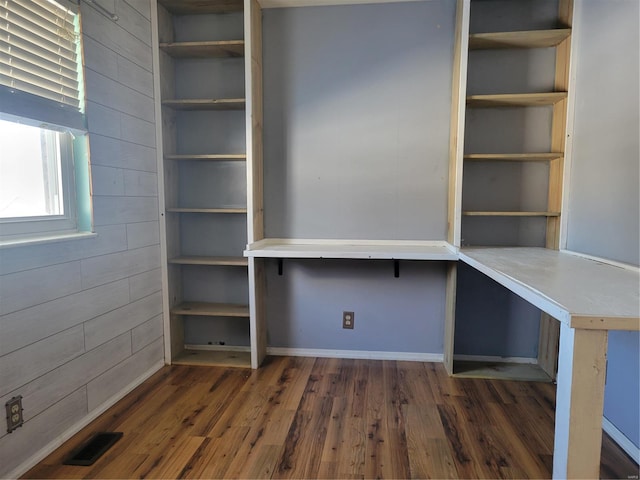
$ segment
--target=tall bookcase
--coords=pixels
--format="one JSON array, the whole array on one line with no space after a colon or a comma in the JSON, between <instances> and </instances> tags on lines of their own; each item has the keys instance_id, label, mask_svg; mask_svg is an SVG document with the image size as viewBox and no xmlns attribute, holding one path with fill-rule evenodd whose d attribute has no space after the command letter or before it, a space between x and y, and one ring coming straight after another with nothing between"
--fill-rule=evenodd
<instances>
[{"instance_id":1,"label":"tall bookcase","mask_svg":"<svg viewBox=\"0 0 640 480\"><path fill-rule=\"evenodd\" d=\"M560 235L569 78L572 7L572 0L530 2L525 6L498 0L480 1L461 0L458 4L457 61L453 81L459 92L452 106L452 119L450 189L450 240L456 247L497 246L533 246L559 249ZM559 329L558 322L542 313L538 346L538 367L553 379L556 373ZM457 372L453 356L457 272L454 266L449 273L450 296L445 359L450 371ZM478 364L478 372L486 366ZM540 378L535 372L532 378Z\"/></svg>"},{"instance_id":2,"label":"tall bookcase","mask_svg":"<svg viewBox=\"0 0 640 480\"><path fill-rule=\"evenodd\" d=\"M257 367L263 356L258 355L255 338L257 329L251 319L249 303L255 296L254 264L241 254L255 230L255 211L247 212L247 197L252 195L254 160L261 149L255 142L261 122L255 120L262 97L253 82L252 72L261 65L247 41L246 28L251 29L252 4L241 0L159 0L157 6L160 91L162 114L162 144L164 188L164 211L167 270L168 310L165 314L166 358L169 363L182 364Z\"/></svg>"}]
</instances>

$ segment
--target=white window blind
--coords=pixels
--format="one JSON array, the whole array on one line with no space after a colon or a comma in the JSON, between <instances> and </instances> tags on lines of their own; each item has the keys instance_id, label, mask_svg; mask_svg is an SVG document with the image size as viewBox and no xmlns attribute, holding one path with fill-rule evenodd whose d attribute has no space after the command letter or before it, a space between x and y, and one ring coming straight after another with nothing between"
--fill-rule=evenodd
<instances>
[{"instance_id":1,"label":"white window blind","mask_svg":"<svg viewBox=\"0 0 640 480\"><path fill-rule=\"evenodd\" d=\"M49 0L0 0L0 85L50 100L79 112L83 110L82 97L81 61L79 45L79 21L77 13L69 9L66 3Z\"/></svg>"}]
</instances>

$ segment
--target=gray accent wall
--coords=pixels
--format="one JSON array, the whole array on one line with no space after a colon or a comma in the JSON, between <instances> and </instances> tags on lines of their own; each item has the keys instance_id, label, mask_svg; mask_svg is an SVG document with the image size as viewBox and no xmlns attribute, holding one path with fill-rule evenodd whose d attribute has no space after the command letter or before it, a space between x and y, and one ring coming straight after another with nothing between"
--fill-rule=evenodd
<instances>
[{"instance_id":1,"label":"gray accent wall","mask_svg":"<svg viewBox=\"0 0 640 480\"><path fill-rule=\"evenodd\" d=\"M87 116L90 134L94 217L96 238L0 250L0 405L15 395L23 395L25 425L8 435L4 427L0 429L0 474L3 478L49 443L58 440L64 432L85 419L135 380L163 362L162 308L153 86L152 75L150 4L147 0L115 0L103 4L114 9L121 19L116 23L111 22L87 4L82 5L86 79Z\"/></svg>"},{"instance_id":2,"label":"gray accent wall","mask_svg":"<svg viewBox=\"0 0 640 480\"><path fill-rule=\"evenodd\" d=\"M454 34L455 2L443 0L406 3L265 10L263 15L265 223L266 237L445 240L446 233L449 127ZM283 276L278 276L276 260L266 260L266 301L269 347L398 352L442 354L443 347L446 268L443 262L400 262L400 277L395 279L392 261L314 260L285 260ZM342 311L355 311L355 329L342 330Z\"/></svg>"},{"instance_id":3,"label":"gray accent wall","mask_svg":"<svg viewBox=\"0 0 640 480\"><path fill-rule=\"evenodd\" d=\"M576 97L567 238L568 249L635 265L640 265L640 198L639 179L640 175L639 120L639 3L634 0L582 2L575 18L577 50L575 58L576 74ZM611 332L609 336L607 381L605 391L605 415L627 438L640 448L640 334L636 332Z\"/></svg>"},{"instance_id":4,"label":"gray accent wall","mask_svg":"<svg viewBox=\"0 0 640 480\"><path fill-rule=\"evenodd\" d=\"M351 6L296 8L266 10L263 17L264 111L265 228L267 237L445 240L446 234L448 167L448 150L455 1L437 1Z\"/></svg>"}]
</instances>

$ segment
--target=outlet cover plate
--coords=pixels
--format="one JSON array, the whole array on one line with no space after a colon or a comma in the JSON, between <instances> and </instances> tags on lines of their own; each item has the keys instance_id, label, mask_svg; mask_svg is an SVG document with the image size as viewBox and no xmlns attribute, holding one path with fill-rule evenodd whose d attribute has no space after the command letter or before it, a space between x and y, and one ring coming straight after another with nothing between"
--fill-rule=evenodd
<instances>
[{"instance_id":1,"label":"outlet cover plate","mask_svg":"<svg viewBox=\"0 0 640 480\"><path fill-rule=\"evenodd\" d=\"M23 418L22 397L23 396L19 395L12 398L6 402L5 406L6 410L7 426L7 433L11 433L16 429L23 425Z\"/></svg>"},{"instance_id":2,"label":"outlet cover plate","mask_svg":"<svg viewBox=\"0 0 640 480\"><path fill-rule=\"evenodd\" d=\"M343 329L354 329L354 312L350 311L344 311L343 314Z\"/></svg>"}]
</instances>

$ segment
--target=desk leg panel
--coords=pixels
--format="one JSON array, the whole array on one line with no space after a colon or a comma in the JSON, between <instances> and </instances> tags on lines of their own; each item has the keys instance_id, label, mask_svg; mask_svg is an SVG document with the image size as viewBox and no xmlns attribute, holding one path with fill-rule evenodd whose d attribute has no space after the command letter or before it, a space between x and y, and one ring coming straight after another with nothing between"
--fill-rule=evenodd
<instances>
[{"instance_id":1,"label":"desk leg panel","mask_svg":"<svg viewBox=\"0 0 640 480\"><path fill-rule=\"evenodd\" d=\"M553 478L599 478L602 435L602 422L606 365L607 338L608 332L604 330L588 330L571 328L562 322L561 326L556 408L555 437L553 468Z\"/></svg>"}]
</instances>

